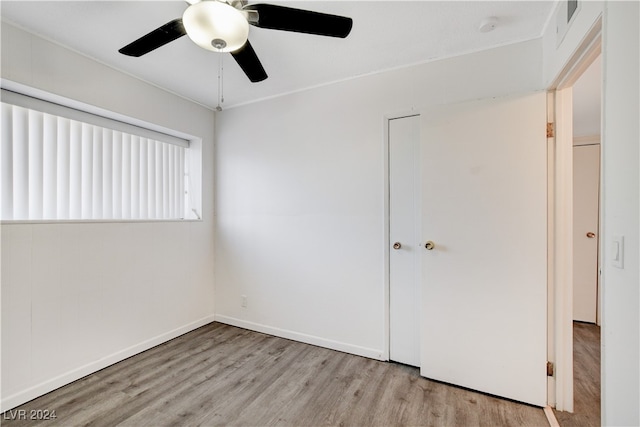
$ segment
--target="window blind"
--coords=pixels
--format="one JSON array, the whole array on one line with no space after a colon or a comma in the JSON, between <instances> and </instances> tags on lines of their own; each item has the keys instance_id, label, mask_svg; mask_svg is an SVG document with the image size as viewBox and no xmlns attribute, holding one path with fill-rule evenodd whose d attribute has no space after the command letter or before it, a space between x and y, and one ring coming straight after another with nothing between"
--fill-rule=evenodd
<instances>
[{"instance_id":1,"label":"window blind","mask_svg":"<svg viewBox=\"0 0 640 427\"><path fill-rule=\"evenodd\" d=\"M185 168L188 152L187 147L124 131L85 122L3 102L0 162L1 215L3 220L94 219L179 219L185 217Z\"/></svg>"}]
</instances>

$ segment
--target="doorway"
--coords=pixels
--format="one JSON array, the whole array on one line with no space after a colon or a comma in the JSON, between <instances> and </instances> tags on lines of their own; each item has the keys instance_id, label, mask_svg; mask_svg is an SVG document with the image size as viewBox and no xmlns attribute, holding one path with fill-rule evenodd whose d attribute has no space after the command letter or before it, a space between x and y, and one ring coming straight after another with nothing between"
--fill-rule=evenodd
<instances>
[{"instance_id":1,"label":"doorway","mask_svg":"<svg viewBox=\"0 0 640 427\"><path fill-rule=\"evenodd\" d=\"M588 389L598 392L586 398L577 385L585 370L574 349L574 338L580 339L581 332L574 337L574 330L586 324L574 321L587 322L598 330L600 300L598 259L601 250L599 222L599 190L592 187L600 185L600 136L601 110L600 99L602 79L600 72L601 34L601 21L598 21L552 86L554 97L555 139L553 143L554 157L551 163L554 183L551 191L550 228L554 243L550 257L553 270L549 343L550 358L556 365L554 376L550 378L553 383L550 403L559 411L565 411L561 417L576 416L586 408L596 407L599 423L600 391L599 375L588 375L595 379ZM591 208L585 208L580 200L581 184L578 180L583 172L584 146L590 146L591 166L586 166L592 173L590 178ZM583 243L591 247L589 254L591 261L584 267L580 259ZM589 270L590 289L585 292L579 283L585 270ZM580 215L586 212L591 216L590 226L580 225ZM583 314L582 299L584 293L589 294L587 314ZM598 335L596 366L589 368L599 373L599 330ZM586 91L592 94L585 96Z\"/></svg>"},{"instance_id":2,"label":"doorway","mask_svg":"<svg viewBox=\"0 0 640 427\"><path fill-rule=\"evenodd\" d=\"M574 249L573 260L573 320L590 323L599 323L599 249L599 224L601 125L601 95L602 87L601 54L591 63L572 86L573 110L573 242Z\"/></svg>"}]
</instances>

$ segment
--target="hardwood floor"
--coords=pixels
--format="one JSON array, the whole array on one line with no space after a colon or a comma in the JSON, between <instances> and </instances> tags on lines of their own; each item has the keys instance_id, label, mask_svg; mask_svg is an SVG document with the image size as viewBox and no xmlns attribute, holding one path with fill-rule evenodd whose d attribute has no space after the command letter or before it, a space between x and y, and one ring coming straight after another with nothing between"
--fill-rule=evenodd
<instances>
[{"instance_id":1,"label":"hardwood floor","mask_svg":"<svg viewBox=\"0 0 640 427\"><path fill-rule=\"evenodd\" d=\"M212 323L63 387L4 414L3 426L45 425L138 426L222 425L227 426L385 426L408 425L451 426L544 426L548 424L542 409L421 378L417 368L364 358L216 323ZM19 410L55 410L57 418L53 421L9 420Z\"/></svg>"},{"instance_id":2,"label":"hardwood floor","mask_svg":"<svg viewBox=\"0 0 640 427\"><path fill-rule=\"evenodd\" d=\"M578 322L574 322L573 332L574 336L574 413L553 411L561 427L595 427L601 425L601 390L600 327L594 324Z\"/></svg>"}]
</instances>

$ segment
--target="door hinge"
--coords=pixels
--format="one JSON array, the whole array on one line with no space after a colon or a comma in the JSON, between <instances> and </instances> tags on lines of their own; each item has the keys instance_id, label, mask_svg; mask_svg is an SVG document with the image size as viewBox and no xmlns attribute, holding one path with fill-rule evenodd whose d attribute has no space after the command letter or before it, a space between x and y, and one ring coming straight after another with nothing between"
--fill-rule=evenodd
<instances>
[{"instance_id":1,"label":"door hinge","mask_svg":"<svg viewBox=\"0 0 640 427\"><path fill-rule=\"evenodd\" d=\"M553 138L555 133L554 131L555 129L554 123L553 122L549 122L548 121L546 130L547 134L547 138Z\"/></svg>"},{"instance_id":2,"label":"door hinge","mask_svg":"<svg viewBox=\"0 0 640 427\"><path fill-rule=\"evenodd\" d=\"M547 376L553 377L554 375L554 366L553 362L547 361Z\"/></svg>"}]
</instances>

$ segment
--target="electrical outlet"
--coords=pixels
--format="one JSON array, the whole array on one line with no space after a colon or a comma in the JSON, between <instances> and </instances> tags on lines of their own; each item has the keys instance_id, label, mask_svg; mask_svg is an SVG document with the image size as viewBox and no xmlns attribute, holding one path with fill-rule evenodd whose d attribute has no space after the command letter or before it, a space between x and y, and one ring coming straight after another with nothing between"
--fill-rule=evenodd
<instances>
[{"instance_id":1,"label":"electrical outlet","mask_svg":"<svg viewBox=\"0 0 640 427\"><path fill-rule=\"evenodd\" d=\"M245 295L241 295L241 306L244 308L248 307L247 306L247 296Z\"/></svg>"}]
</instances>

